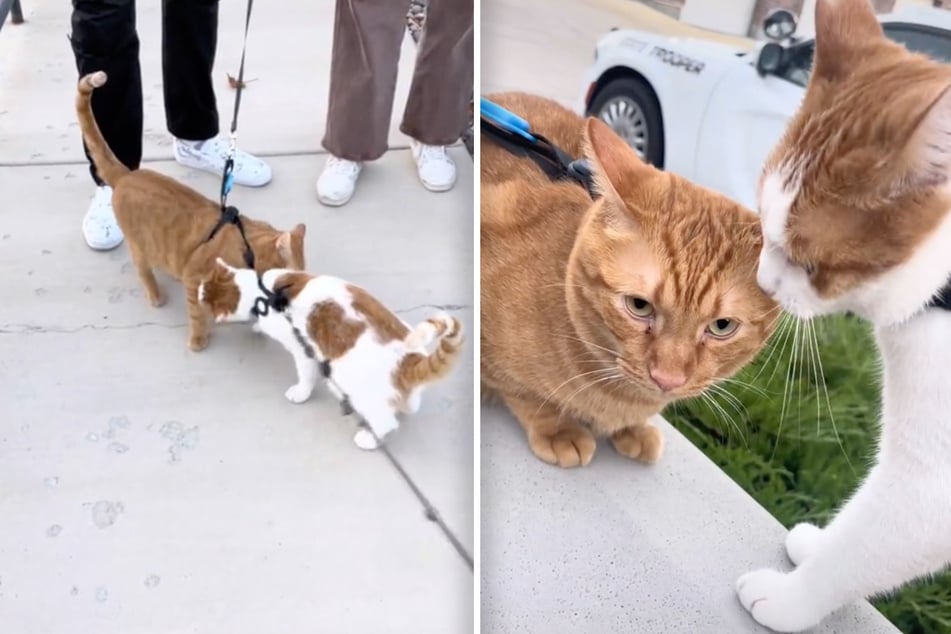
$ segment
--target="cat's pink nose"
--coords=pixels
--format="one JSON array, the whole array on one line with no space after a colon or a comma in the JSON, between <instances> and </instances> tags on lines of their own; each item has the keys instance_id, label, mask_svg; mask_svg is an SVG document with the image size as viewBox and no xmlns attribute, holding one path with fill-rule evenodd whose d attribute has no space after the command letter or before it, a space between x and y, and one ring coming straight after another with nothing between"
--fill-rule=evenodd
<instances>
[{"instance_id":1,"label":"cat's pink nose","mask_svg":"<svg viewBox=\"0 0 951 634\"><path fill-rule=\"evenodd\" d=\"M685 375L668 372L658 369L653 368L649 370L652 379L658 386L661 390L666 392L673 390L682 386L686 383L687 379Z\"/></svg>"}]
</instances>

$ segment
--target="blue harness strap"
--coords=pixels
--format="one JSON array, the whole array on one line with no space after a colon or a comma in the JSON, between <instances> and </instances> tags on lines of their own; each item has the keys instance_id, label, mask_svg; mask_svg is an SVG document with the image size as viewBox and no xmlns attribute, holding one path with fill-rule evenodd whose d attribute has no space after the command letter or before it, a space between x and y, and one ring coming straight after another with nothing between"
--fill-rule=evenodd
<instances>
[{"instance_id":1,"label":"blue harness strap","mask_svg":"<svg viewBox=\"0 0 951 634\"><path fill-rule=\"evenodd\" d=\"M514 154L529 157L553 180L572 179L583 185L593 200L597 196L591 170L585 159L574 159L543 136L531 130L530 124L524 119L484 97L480 101L481 130L485 138L489 138L501 147Z\"/></svg>"}]
</instances>

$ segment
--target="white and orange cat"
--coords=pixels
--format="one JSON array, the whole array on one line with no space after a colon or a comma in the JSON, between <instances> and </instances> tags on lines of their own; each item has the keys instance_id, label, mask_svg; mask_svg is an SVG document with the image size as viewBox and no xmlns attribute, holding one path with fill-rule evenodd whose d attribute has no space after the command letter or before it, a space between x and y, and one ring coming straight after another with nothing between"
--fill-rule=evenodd
<instances>
[{"instance_id":1,"label":"white and orange cat","mask_svg":"<svg viewBox=\"0 0 951 634\"><path fill-rule=\"evenodd\" d=\"M441 313L412 328L366 291L339 278L285 269L272 269L262 273L261 282L265 288L287 299L287 305L278 309L270 307L264 315L255 316L254 307L266 298L254 270L232 267L218 258L214 271L198 288L199 301L211 312L217 322L255 321L254 328L281 343L294 356L298 380L284 395L293 403L302 403L310 397L320 377L320 363L326 361L330 367L328 387L338 399L348 398L354 410L366 421L373 433L363 429L357 431L353 441L362 449L374 449L385 436L398 428L397 413L415 413L420 406L423 387L448 375L458 360L463 340L461 324L456 318ZM435 341L435 350L428 351Z\"/></svg>"},{"instance_id":2,"label":"white and orange cat","mask_svg":"<svg viewBox=\"0 0 951 634\"><path fill-rule=\"evenodd\" d=\"M759 202L764 241L758 268L758 283L792 314L804 320L849 310L872 323L883 363L881 437L875 462L862 484L825 528L801 523L788 532L786 550L796 569L787 573L763 568L740 577L736 586L740 600L758 622L778 632L796 632L815 626L829 613L850 602L891 590L911 580L944 570L951 559L951 311L930 305L951 278L951 68L914 54L885 37L867 0L818 0L816 7L816 50L812 75L801 107L768 160L761 179Z\"/></svg>"}]
</instances>

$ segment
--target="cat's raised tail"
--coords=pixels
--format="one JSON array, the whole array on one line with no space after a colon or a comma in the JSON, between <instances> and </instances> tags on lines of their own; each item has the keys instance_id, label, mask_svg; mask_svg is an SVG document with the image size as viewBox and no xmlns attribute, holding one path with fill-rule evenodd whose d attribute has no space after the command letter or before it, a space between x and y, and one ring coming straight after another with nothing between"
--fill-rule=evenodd
<instances>
[{"instance_id":1,"label":"cat's raised tail","mask_svg":"<svg viewBox=\"0 0 951 634\"><path fill-rule=\"evenodd\" d=\"M436 349L428 355L416 353L405 356L397 371L400 382L407 387L411 388L441 379L451 371L459 357L463 341L462 326L458 319L448 315L440 315L429 319L419 325L409 337L424 330L439 338Z\"/></svg>"},{"instance_id":2,"label":"cat's raised tail","mask_svg":"<svg viewBox=\"0 0 951 634\"><path fill-rule=\"evenodd\" d=\"M97 171L98 176L108 185L115 186L116 182L131 171L118 160L104 138L92 112L91 99L93 90L105 84L107 80L106 72L98 71L83 76L79 81L75 106L82 135Z\"/></svg>"}]
</instances>

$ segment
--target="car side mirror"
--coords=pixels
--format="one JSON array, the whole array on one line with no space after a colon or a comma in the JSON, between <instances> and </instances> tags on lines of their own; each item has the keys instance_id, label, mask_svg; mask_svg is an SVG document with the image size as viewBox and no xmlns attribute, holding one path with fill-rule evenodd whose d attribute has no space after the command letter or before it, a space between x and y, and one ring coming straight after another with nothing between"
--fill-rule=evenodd
<instances>
[{"instance_id":1,"label":"car side mirror","mask_svg":"<svg viewBox=\"0 0 951 634\"><path fill-rule=\"evenodd\" d=\"M781 41L789 37L795 32L797 24L796 16L791 11L784 9L775 9L768 14L763 23L763 30L766 37L773 41Z\"/></svg>"},{"instance_id":2,"label":"car side mirror","mask_svg":"<svg viewBox=\"0 0 951 634\"><path fill-rule=\"evenodd\" d=\"M779 71L782 65L785 47L777 43L773 42L766 42L760 50L756 63L756 69L759 75L763 76L775 74Z\"/></svg>"}]
</instances>

